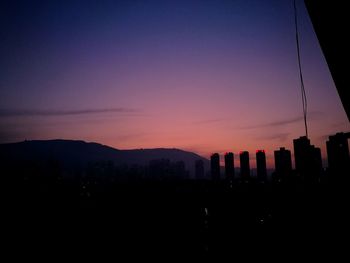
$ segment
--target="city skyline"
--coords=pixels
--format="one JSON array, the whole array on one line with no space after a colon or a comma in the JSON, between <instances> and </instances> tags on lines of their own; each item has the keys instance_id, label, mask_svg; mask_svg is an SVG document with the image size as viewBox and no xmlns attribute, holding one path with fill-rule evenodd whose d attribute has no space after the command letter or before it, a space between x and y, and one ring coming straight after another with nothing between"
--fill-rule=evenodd
<instances>
[{"instance_id":1,"label":"city skyline","mask_svg":"<svg viewBox=\"0 0 350 263\"><path fill-rule=\"evenodd\" d=\"M265 149L268 169L274 167L273 152L281 147L291 150L293 139L304 135L298 75L292 1L272 1L234 1L206 2L190 1L110 2L98 3L78 1L51 1L47 3L12 1L4 4L3 24L4 40L0 44L2 77L0 84L0 143L39 139L75 139L98 142L120 149L147 148L178 148L195 152L209 159L211 153L233 152L236 164L239 157L237 153L246 150L253 154L258 149ZM349 124L302 0L297 2L299 17L301 56L309 108L309 138L315 146L321 148L322 158L326 158L326 140L328 136L340 131L349 132Z\"/></svg>"}]
</instances>

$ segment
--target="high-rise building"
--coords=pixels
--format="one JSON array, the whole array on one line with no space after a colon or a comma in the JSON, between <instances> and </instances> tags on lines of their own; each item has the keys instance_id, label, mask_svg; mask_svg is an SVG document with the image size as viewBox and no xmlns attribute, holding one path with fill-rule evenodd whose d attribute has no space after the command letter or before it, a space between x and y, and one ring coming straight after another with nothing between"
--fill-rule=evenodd
<instances>
[{"instance_id":1,"label":"high-rise building","mask_svg":"<svg viewBox=\"0 0 350 263\"><path fill-rule=\"evenodd\" d=\"M297 173L303 178L305 183L313 183L317 182L320 178L322 171L322 162L321 153L320 149L310 144L310 140L305 136L295 139L293 141L294 146L295 166Z\"/></svg>"},{"instance_id":2,"label":"high-rise building","mask_svg":"<svg viewBox=\"0 0 350 263\"><path fill-rule=\"evenodd\" d=\"M220 158L218 153L215 153L211 155L211 174L212 180L216 180L214 181L220 180Z\"/></svg>"},{"instance_id":3,"label":"high-rise building","mask_svg":"<svg viewBox=\"0 0 350 263\"><path fill-rule=\"evenodd\" d=\"M285 178L290 175L291 175L292 171L292 167L291 152L283 147L282 147L278 150L274 151L275 167L275 172L277 177L280 178Z\"/></svg>"},{"instance_id":4,"label":"high-rise building","mask_svg":"<svg viewBox=\"0 0 350 263\"><path fill-rule=\"evenodd\" d=\"M329 137L329 140L326 142L328 159L328 166L332 179L337 180L341 179L344 175L349 177L350 171L350 161L348 141L350 137L350 132L346 133L338 133Z\"/></svg>"},{"instance_id":5,"label":"high-rise building","mask_svg":"<svg viewBox=\"0 0 350 263\"><path fill-rule=\"evenodd\" d=\"M315 173L320 176L323 170L322 159L321 153L321 149L312 145L311 146L311 151L313 163Z\"/></svg>"},{"instance_id":6,"label":"high-rise building","mask_svg":"<svg viewBox=\"0 0 350 263\"><path fill-rule=\"evenodd\" d=\"M234 156L232 152L229 152L224 155L225 160L225 173L226 179L232 180L234 177Z\"/></svg>"},{"instance_id":7,"label":"high-rise building","mask_svg":"<svg viewBox=\"0 0 350 263\"><path fill-rule=\"evenodd\" d=\"M244 179L249 179L250 175L250 171L249 156L249 152L247 151L241 151L240 154L240 170L241 178Z\"/></svg>"},{"instance_id":8,"label":"high-rise building","mask_svg":"<svg viewBox=\"0 0 350 263\"><path fill-rule=\"evenodd\" d=\"M310 140L305 136L293 140L294 150L295 167L297 171L297 172L301 173L307 170L307 168L310 164Z\"/></svg>"},{"instance_id":9,"label":"high-rise building","mask_svg":"<svg viewBox=\"0 0 350 263\"><path fill-rule=\"evenodd\" d=\"M259 181L266 181L267 177L266 162L266 158L265 151L263 150L258 150L256 151L256 155L257 173L257 177Z\"/></svg>"},{"instance_id":10,"label":"high-rise building","mask_svg":"<svg viewBox=\"0 0 350 263\"><path fill-rule=\"evenodd\" d=\"M203 179L204 177L204 164L203 160L196 160L195 163L195 178L198 179Z\"/></svg>"}]
</instances>

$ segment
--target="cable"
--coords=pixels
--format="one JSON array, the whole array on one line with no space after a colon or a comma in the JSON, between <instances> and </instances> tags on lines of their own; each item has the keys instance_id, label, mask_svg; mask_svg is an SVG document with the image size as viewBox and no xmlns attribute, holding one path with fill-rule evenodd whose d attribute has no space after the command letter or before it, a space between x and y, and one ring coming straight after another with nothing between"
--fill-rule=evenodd
<instances>
[{"instance_id":1,"label":"cable","mask_svg":"<svg viewBox=\"0 0 350 263\"><path fill-rule=\"evenodd\" d=\"M296 41L297 51L298 63L299 71L300 83L302 99L303 114L305 129L306 137L308 137L307 115L307 99L304 84L302 69L301 63L300 52L299 35L298 22L297 15L297 11L296 0L294 0L294 17L295 25Z\"/></svg>"}]
</instances>

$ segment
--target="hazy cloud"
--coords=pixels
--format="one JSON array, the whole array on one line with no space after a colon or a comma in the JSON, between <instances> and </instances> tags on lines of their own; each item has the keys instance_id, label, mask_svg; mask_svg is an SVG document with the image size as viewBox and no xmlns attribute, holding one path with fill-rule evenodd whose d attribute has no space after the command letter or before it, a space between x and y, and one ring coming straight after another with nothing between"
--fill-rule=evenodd
<instances>
[{"instance_id":1,"label":"hazy cloud","mask_svg":"<svg viewBox=\"0 0 350 263\"><path fill-rule=\"evenodd\" d=\"M289 124L299 122L303 120L303 117L296 117L294 118L289 118L291 119L277 121L261 124L254 125L250 126L241 127L241 129L253 129L267 127L272 127L288 125Z\"/></svg>"},{"instance_id":2,"label":"hazy cloud","mask_svg":"<svg viewBox=\"0 0 350 263\"><path fill-rule=\"evenodd\" d=\"M115 136L115 140L120 141L125 141L139 139L149 135L149 133L144 132L140 132L138 133L122 134Z\"/></svg>"},{"instance_id":3,"label":"hazy cloud","mask_svg":"<svg viewBox=\"0 0 350 263\"><path fill-rule=\"evenodd\" d=\"M294 123L299 122L303 122L303 116L298 116L300 117L295 117L287 119L274 121L266 123L259 124L255 125L249 126L240 127L240 129L252 129L270 127L276 127L283 126ZM316 119L318 117L323 113L318 111L314 111L309 113L307 118L308 120L312 119Z\"/></svg>"},{"instance_id":4,"label":"hazy cloud","mask_svg":"<svg viewBox=\"0 0 350 263\"><path fill-rule=\"evenodd\" d=\"M0 117L26 116L55 116L78 115L95 114L108 113L136 113L140 111L133 109L128 108L124 108L120 107L122 108L109 108L91 109L69 110L61 110L43 109L45 110L39 109L0 109Z\"/></svg>"},{"instance_id":5,"label":"hazy cloud","mask_svg":"<svg viewBox=\"0 0 350 263\"><path fill-rule=\"evenodd\" d=\"M204 124L208 124L220 122L225 120L223 119L208 119L206 120L196 121L192 123L197 125Z\"/></svg>"},{"instance_id":6,"label":"hazy cloud","mask_svg":"<svg viewBox=\"0 0 350 263\"><path fill-rule=\"evenodd\" d=\"M276 140L282 142L287 141L290 134L291 133L277 133L275 134L263 135L256 138L256 139L261 140Z\"/></svg>"}]
</instances>

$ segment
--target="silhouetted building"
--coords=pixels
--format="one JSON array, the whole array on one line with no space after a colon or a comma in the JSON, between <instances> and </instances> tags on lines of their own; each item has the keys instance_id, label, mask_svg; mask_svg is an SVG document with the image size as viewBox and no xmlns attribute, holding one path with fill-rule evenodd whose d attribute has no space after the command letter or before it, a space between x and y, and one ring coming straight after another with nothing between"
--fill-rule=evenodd
<instances>
[{"instance_id":1,"label":"silhouetted building","mask_svg":"<svg viewBox=\"0 0 350 263\"><path fill-rule=\"evenodd\" d=\"M157 180L163 180L182 179L186 179L189 177L189 173L186 169L184 161L171 162L169 159L156 159L151 161L150 160L148 169L149 173L149 178Z\"/></svg>"},{"instance_id":2,"label":"silhouetted building","mask_svg":"<svg viewBox=\"0 0 350 263\"><path fill-rule=\"evenodd\" d=\"M158 180L163 179L169 176L169 175L171 164L169 159L154 159L149 162L149 176L150 178Z\"/></svg>"},{"instance_id":3,"label":"silhouetted building","mask_svg":"<svg viewBox=\"0 0 350 263\"><path fill-rule=\"evenodd\" d=\"M263 150L258 150L256 151L256 155L257 173L257 177L259 181L266 181L267 177L266 162L266 158L265 151Z\"/></svg>"},{"instance_id":4,"label":"silhouetted building","mask_svg":"<svg viewBox=\"0 0 350 263\"><path fill-rule=\"evenodd\" d=\"M301 173L307 170L308 165L309 167L310 161L310 140L305 136L303 137L298 138L300 139L294 139L293 141L294 149L295 167L297 171L297 172Z\"/></svg>"},{"instance_id":5,"label":"silhouetted building","mask_svg":"<svg viewBox=\"0 0 350 263\"><path fill-rule=\"evenodd\" d=\"M218 153L215 153L211 155L211 176L213 180L220 180L220 158Z\"/></svg>"},{"instance_id":6,"label":"silhouetted building","mask_svg":"<svg viewBox=\"0 0 350 263\"><path fill-rule=\"evenodd\" d=\"M189 174L187 170L186 169L185 162L183 161L176 161L172 166L173 171L172 171L174 174L174 178L188 179L189 178Z\"/></svg>"},{"instance_id":7,"label":"silhouetted building","mask_svg":"<svg viewBox=\"0 0 350 263\"><path fill-rule=\"evenodd\" d=\"M203 179L204 177L204 164L203 160L196 160L195 165L195 178L198 179Z\"/></svg>"},{"instance_id":8,"label":"silhouetted building","mask_svg":"<svg viewBox=\"0 0 350 263\"><path fill-rule=\"evenodd\" d=\"M321 149L312 145L311 146L311 150L312 158L313 162L314 170L318 175L322 175L321 174L323 170L322 159L321 153Z\"/></svg>"},{"instance_id":9,"label":"silhouetted building","mask_svg":"<svg viewBox=\"0 0 350 263\"><path fill-rule=\"evenodd\" d=\"M320 149L310 144L310 140L305 136L293 140L294 147L295 163L295 167L297 172L303 179L305 183L315 183L319 181L322 170L322 162L321 153Z\"/></svg>"},{"instance_id":10,"label":"silhouetted building","mask_svg":"<svg viewBox=\"0 0 350 263\"><path fill-rule=\"evenodd\" d=\"M275 151L274 150L275 168L275 172L277 177L280 178L285 178L292 174L292 165L291 152L283 147L282 146L279 150Z\"/></svg>"},{"instance_id":11,"label":"silhouetted building","mask_svg":"<svg viewBox=\"0 0 350 263\"><path fill-rule=\"evenodd\" d=\"M233 180L234 176L234 154L231 152L229 152L224 155L225 160L225 173L226 179Z\"/></svg>"},{"instance_id":12,"label":"silhouetted building","mask_svg":"<svg viewBox=\"0 0 350 263\"><path fill-rule=\"evenodd\" d=\"M350 176L350 161L348 141L350 137L350 132L346 133L338 133L329 137L329 140L326 142L328 159L328 166L331 177L330 180L335 180L346 179L341 177ZM345 178L348 180L350 179Z\"/></svg>"},{"instance_id":13,"label":"silhouetted building","mask_svg":"<svg viewBox=\"0 0 350 263\"><path fill-rule=\"evenodd\" d=\"M241 178L244 179L248 179L250 176L250 171L249 156L249 152L247 151L241 151L240 154L240 170Z\"/></svg>"}]
</instances>

